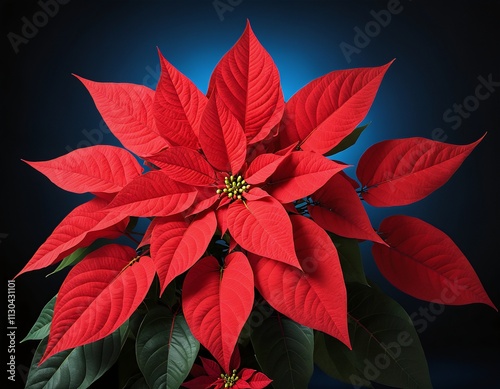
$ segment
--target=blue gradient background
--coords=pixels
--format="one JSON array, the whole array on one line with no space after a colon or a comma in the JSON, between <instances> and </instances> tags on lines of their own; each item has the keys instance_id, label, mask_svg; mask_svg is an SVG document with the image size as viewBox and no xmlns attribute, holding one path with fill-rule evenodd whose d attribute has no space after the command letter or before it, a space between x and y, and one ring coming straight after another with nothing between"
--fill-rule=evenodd
<instances>
[{"instance_id":1,"label":"blue gradient background","mask_svg":"<svg viewBox=\"0 0 500 389\"><path fill-rule=\"evenodd\" d=\"M498 11L493 10L494 1L435 4L430 2L401 0L402 10L348 64L339 47L342 41L352 44L356 26L362 29L373 19L369 11L386 9L387 1L243 1L221 20L210 1L73 1L59 9L58 14L15 54L6 37L8 32L20 33L23 15L29 18L40 9L35 1L3 1L1 12L5 63L2 75L2 116L8 123L1 128L4 164L0 232L10 234L0 245L1 260L6 264L6 278L13 278L62 218L87 197L67 193L55 187L45 178L19 160L47 160L62 155L86 139L82 131L98 129L101 119L85 89L70 73L99 81L131 82L154 86L158 77L157 47L179 69L205 91L212 70L219 59L238 39L248 17L258 38L274 59L279 69L286 99L311 80L335 69L380 65L397 58L386 75L366 122L371 124L354 147L338 157L355 166L362 152L373 143L386 139L419 136L431 138L433 128L442 127L449 143L470 143L489 131L487 136L447 184L427 198L411 206L383 209L367 208L375 227L386 216L401 213L419 217L443 230L456 242L472 263L494 303L500 305L499 287L498 220L500 215L497 198L500 90L494 91L455 131L443 118L444 112L474 92L480 75L500 82L500 62L497 39ZM500 322L498 314L486 306L448 307L420 334L435 389L496 387L500 353ZM43 305L56 293L62 279L60 274L45 279L45 271L23 275L17 282L18 339L29 330ZM369 245L362 245L367 274L411 313L429 304L405 296L382 279L371 258ZM22 373L29 364L34 343L18 344L18 387L22 387ZM332 380L318 370L310 384L311 389L352 387ZM105 133L100 143L118 144L112 135ZM112 387L117 387L112 370L106 377Z\"/></svg>"}]
</instances>

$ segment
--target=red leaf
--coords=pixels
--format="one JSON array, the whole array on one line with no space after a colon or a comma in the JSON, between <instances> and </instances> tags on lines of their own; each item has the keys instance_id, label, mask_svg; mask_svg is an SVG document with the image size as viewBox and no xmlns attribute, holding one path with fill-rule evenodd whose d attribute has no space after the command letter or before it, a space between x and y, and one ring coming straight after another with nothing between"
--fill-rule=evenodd
<instances>
[{"instance_id":1,"label":"red leaf","mask_svg":"<svg viewBox=\"0 0 500 389\"><path fill-rule=\"evenodd\" d=\"M262 199L247 202L235 201L229 205L227 217L228 228L231 235L238 244L245 249L255 254L276 260L300 269L294 247L292 227L287 213L278 201L271 197L267 197Z\"/></svg>"},{"instance_id":2,"label":"red leaf","mask_svg":"<svg viewBox=\"0 0 500 389\"><path fill-rule=\"evenodd\" d=\"M317 153L309 152L293 152L280 165L275 172L271 176L263 187L269 194L283 203L288 203L305 197L313 193L321 187L335 174L348 166L330 160Z\"/></svg>"},{"instance_id":3,"label":"red leaf","mask_svg":"<svg viewBox=\"0 0 500 389\"><path fill-rule=\"evenodd\" d=\"M125 83L104 83L92 81L76 76L84 85L91 95L98 110L111 131L120 141L124 146L134 153L142 157L153 155L168 146L167 142L156 133L156 127L152 111L153 107L154 91L144 86Z\"/></svg>"},{"instance_id":4,"label":"red leaf","mask_svg":"<svg viewBox=\"0 0 500 389\"><path fill-rule=\"evenodd\" d=\"M246 257L240 252L230 254L226 257L223 270L215 257L206 257L197 262L187 274L183 286L183 309L185 317L191 331L201 344L209 350L226 372L229 371L231 358L240 333L251 311L254 299L254 287L252 271Z\"/></svg>"},{"instance_id":5,"label":"red leaf","mask_svg":"<svg viewBox=\"0 0 500 389\"><path fill-rule=\"evenodd\" d=\"M202 124L200 131L199 140L204 153L211 165L220 171L229 172L235 175L239 172L245 162L246 152L246 142L245 135L241 126L235 117L216 93L212 93L202 117Z\"/></svg>"},{"instance_id":6,"label":"red leaf","mask_svg":"<svg viewBox=\"0 0 500 389\"><path fill-rule=\"evenodd\" d=\"M412 296L423 300L443 303L449 305L460 305L474 303L483 303L497 309L488 296L473 268L465 256L450 238L446 234L435 227L417 218L399 215L389 217L383 220L379 229L389 247L377 244L372 247L372 252L376 263L381 272L395 287Z\"/></svg>"},{"instance_id":7,"label":"red leaf","mask_svg":"<svg viewBox=\"0 0 500 389\"><path fill-rule=\"evenodd\" d=\"M284 203L282 205L286 211L292 214L299 214L299 213L296 208L294 204L295 203Z\"/></svg>"},{"instance_id":8,"label":"red leaf","mask_svg":"<svg viewBox=\"0 0 500 389\"><path fill-rule=\"evenodd\" d=\"M144 299L154 278L155 270L152 260L148 257L142 257L138 262L131 262L136 255L135 250L129 247L114 244L104 246L90 254L69 272L58 293L54 309L54 313L47 347L40 364L58 352L97 341L112 333L126 321Z\"/></svg>"},{"instance_id":9,"label":"red leaf","mask_svg":"<svg viewBox=\"0 0 500 389\"><path fill-rule=\"evenodd\" d=\"M243 368L238 374L239 378L242 380L246 381L250 380L252 376L252 375L257 371L253 369Z\"/></svg>"},{"instance_id":10,"label":"red leaf","mask_svg":"<svg viewBox=\"0 0 500 389\"><path fill-rule=\"evenodd\" d=\"M216 220L215 213L212 211L199 216L191 221L187 221L184 217L179 215L159 220L154 227L152 235L151 254L152 259L154 260L160 282L160 295L174 278L188 270L205 252L214 234L216 227Z\"/></svg>"},{"instance_id":11,"label":"red leaf","mask_svg":"<svg viewBox=\"0 0 500 389\"><path fill-rule=\"evenodd\" d=\"M241 357L238 345L238 343L235 347L230 363L230 370L232 373L232 369L237 369L240 367L241 361ZM252 275L252 279L253 281L253 277ZM230 371L226 372L229 373L229 372Z\"/></svg>"},{"instance_id":12,"label":"red leaf","mask_svg":"<svg viewBox=\"0 0 500 389\"><path fill-rule=\"evenodd\" d=\"M128 183L142 173L142 169L133 155L121 148L111 146L97 145L89 147L78 149L60 157L51 160L35 162L24 161L32 167L48 177L54 184L65 190L76 193L83 193L90 192L115 193L119 191Z\"/></svg>"},{"instance_id":13,"label":"red leaf","mask_svg":"<svg viewBox=\"0 0 500 389\"><path fill-rule=\"evenodd\" d=\"M249 380L248 378L247 381L252 389L262 389L268 386L272 381L272 380L268 378L265 374L261 373L262 372L255 371ZM246 369L249 370L251 369Z\"/></svg>"},{"instance_id":14,"label":"red leaf","mask_svg":"<svg viewBox=\"0 0 500 389\"><path fill-rule=\"evenodd\" d=\"M123 234L127 226L129 218L126 216L109 212L104 209L107 204L105 200L99 198L95 198L77 207L66 216L59 224L43 244L39 248L23 269L18 273L16 277L26 272L44 268L56 263L76 249L88 245L98 238L104 238L113 239L118 237Z\"/></svg>"},{"instance_id":15,"label":"red leaf","mask_svg":"<svg viewBox=\"0 0 500 389\"><path fill-rule=\"evenodd\" d=\"M140 217L167 216L181 212L187 209L193 204L197 193L195 188L172 180L163 171L151 171L135 179L119 192L109 205L108 208L115 212L128 215Z\"/></svg>"},{"instance_id":16,"label":"red leaf","mask_svg":"<svg viewBox=\"0 0 500 389\"><path fill-rule=\"evenodd\" d=\"M220 199L219 203L217 204L217 208L215 209L218 209L222 207L228 206L230 204L232 200L225 196L218 195Z\"/></svg>"},{"instance_id":17,"label":"red leaf","mask_svg":"<svg viewBox=\"0 0 500 389\"><path fill-rule=\"evenodd\" d=\"M362 68L334 71L314 80L298 91L287 103L279 133L281 146L285 147L295 142L300 141L298 146L303 150L308 150L323 154L329 151L349 135L364 118L369 110L385 73L392 61L384 66L369 68Z\"/></svg>"},{"instance_id":18,"label":"red leaf","mask_svg":"<svg viewBox=\"0 0 500 389\"><path fill-rule=\"evenodd\" d=\"M321 227L340 236L364 240L369 240L383 244L386 244L374 230L371 224L367 214L357 194L350 181L340 174L336 174L319 190L312 196L313 200L320 205L309 206L308 210L313 220Z\"/></svg>"},{"instance_id":19,"label":"red leaf","mask_svg":"<svg viewBox=\"0 0 500 389\"><path fill-rule=\"evenodd\" d=\"M218 228L221 233L221 237L224 235L227 230L227 219L228 205L224 207L219 208L216 210L217 224Z\"/></svg>"},{"instance_id":20,"label":"red leaf","mask_svg":"<svg viewBox=\"0 0 500 389\"><path fill-rule=\"evenodd\" d=\"M195 377L205 376L205 370L202 366L197 364L193 364L189 374L190 376ZM202 357L199 358L202 359Z\"/></svg>"},{"instance_id":21,"label":"red leaf","mask_svg":"<svg viewBox=\"0 0 500 389\"><path fill-rule=\"evenodd\" d=\"M194 149L199 148L198 143L198 137L201 118L202 114L207 102L206 96L184 75L180 72L162 56L162 54L158 51L161 64L161 76L156 89L153 108L158 132L162 137L168 140L170 144L184 146Z\"/></svg>"},{"instance_id":22,"label":"red leaf","mask_svg":"<svg viewBox=\"0 0 500 389\"><path fill-rule=\"evenodd\" d=\"M199 152L185 147L179 146L166 149L152 157L147 159L160 168L172 179L179 182L191 185L203 186L215 183L215 174L211 166L202 156Z\"/></svg>"},{"instance_id":23,"label":"red leaf","mask_svg":"<svg viewBox=\"0 0 500 389\"><path fill-rule=\"evenodd\" d=\"M222 370L218 363L210 359L200 357L203 367L207 375L217 377L219 377L222 372Z\"/></svg>"},{"instance_id":24,"label":"red leaf","mask_svg":"<svg viewBox=\"0 0 500 389\"><path fill-rule=\"evenodd\" d=\"M301 324L326 333L338 339L350 347L347 323L347 302L346 291L337 251L331 240L325 231L308 218L300 215L291 215L297 255L303 271L270 259L251 255L249 257L255 277L255 285L266 301L275 309Z\"/></svg>"},{"instance_id":25,"label":"red leaf","mask_svg":"<svg viewBox=\"0 0 500 389\"><path fill-rule=\"evenodd\" d=\"M407 205L422 199L446 183L466 158L484 137L468 145L451 145L419 137L385 141L380 142L367 149L360 159L356 173L362 185L367 188L362 197L372 206L392 206Z\"/></svg>"},{"instance_id":26,"label":"red leaf","mask_svg":"<svg viewBox=\"0 0 500 389\"><path fill-rule=\"evenodd\" d=\"M248 169L245 173L245 177L246 182L252 185L261 184L273 174L283 161L287 158L288 154L281 156L274 154L266 153L268 154L262 154L255 158L250 165Z\"/></svg>"},{"instance_id":27,"label":"red leaf","mask_svg":"<svg viewBox=\"0 0 500 389\"><path fill-rule=\"evenodd\" d=\"M254 34L248 22L246 28L238 41L224 56L217 65L210 80L209 95L212 96L214 90L237 119L243 128L248 142L250 144L263 140L280 121L284 110L284 100L280 85L279 73L270 55L262 46Z\"/></svg>"},{"instance_id":28,"label":"red leaf","mask_svg":"<svg viewBox=\"0 0 500 389\"><path fill-rule=\"evenodd\" d=\"M349 176L343 171L338 173L340 174L338 175L342 175L351 185L355 190L359 188L360 186L360 184L354 179Z\"/></svg>"},{"instance_id":29,"label":"red leaf","mask_svg":"<svg viewBox=\"0 0 500 389\"><path fill-rule=\"evenodd\" d=\"M252 187L249 191L244 194L244 198L248 201L252 201L261 199L270 196L266 191L258 187Z\"/></svg>"},{"instance_id":30,"label":"red leaf","mask_svg":"<svg viewBox=\"0 0 500 389\"><path fill-rule=\"evenodd\" d=\"M220 195L216 193L216 189L212 187L196 187L198 192L195 200L193 205L189 209L185 211L185 216L191 216L202 212L208 209L218 201L220 197Z\"/></svg>"}]
</instances>

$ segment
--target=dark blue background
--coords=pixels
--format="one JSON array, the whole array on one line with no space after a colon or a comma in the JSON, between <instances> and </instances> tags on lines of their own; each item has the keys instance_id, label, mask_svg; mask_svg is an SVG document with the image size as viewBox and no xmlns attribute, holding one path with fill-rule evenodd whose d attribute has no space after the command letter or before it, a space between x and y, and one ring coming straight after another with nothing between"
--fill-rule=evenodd
<instances>
[{"instance_id":1,"label":"dark blue background","mask_svg":"<svg viewBox=\"0 0 500 389\"><path fill-rule=\"evenodd\" d=\"M89 133L93 143L117 144L113 137L100 131L101 119L85 89L70 73L75 73L92 80L139 83L154 87L158 78L157 48L205 92L212 69L219 59L235 43L249 18L256 34L274 59L279 69L286 98L314 78L336 69L365 66L378 66L397 58L386 75L366 122L372 122L354 148L338 157L355 166L362 152L373 143L386 139L416 136L432 138L434 128L441 128L447 142L461 144L472 142L488 131L487 136L448 183L427 198L412 206L384 209L367 207L375 227L385 216L400 213L419 217L442 229L456 242L472 263L494 303L500 305L498 238L498 157L500 118L500 85L454 130L452 121L442 118L445 112L474 93L480 76L500 82L500 62L497 39L499 14L494 8L495 1L432 2L401 0L400 10L348 63L340 48L342 42L354 45L355 27L363 30L374 17L369 11L387 9L387 1L260 1L244 0L220 17L211 1L71 1L61 7L36 34L15 53L7 38L9 32L20 34L24 16L30 20L41 9L36 1L8 1L2 3L3 66L2 83L2 154L4 162L0 233L9 235L1 241L0 251L8 279L15 275L63 217L86 197L63 192L19 160L49 160L84 144ZM420 334L435 387L439 389L492 387L497 385L497 370L500 365L500 321L497 313L482 304L447 308ZM28 331L43 305L56 293L62 276L45 277L45 270L25 275L17 280L17 312L20 338ZM366 270L371 278L412 313L429 304L404 296L382 279L374 266L367 245L363 249ZM18 345L18 385L31 360L32 343ZM351 387L333 381L318 371L309 388L336 388Z\"/></svg>"}]
</instances>

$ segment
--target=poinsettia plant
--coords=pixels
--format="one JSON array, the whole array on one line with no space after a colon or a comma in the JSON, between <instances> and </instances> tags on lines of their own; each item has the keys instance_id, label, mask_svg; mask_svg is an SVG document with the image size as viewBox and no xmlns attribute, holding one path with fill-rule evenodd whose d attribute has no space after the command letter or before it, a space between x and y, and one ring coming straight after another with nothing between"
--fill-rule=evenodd
<instances>
[{"instance_id":1,"label":"poinsettia plant","mask_svg":"<svg viewBox=\"0 0 500 389\"><path fill-rule=\"evenodd\" d=\"M162 75L155 90L136 84L97 82L78 77L91 95L100 114L124 148L100 145L79 149L49 161L26 162L64 190L95 195L67 214L18 275L59 264L55 271L68 271L57 295L46 306L26 339L41 340L28 377L27 388L56 384L60 387L88 387L118 361L121 388L267 388L307 388L315 364L333 377L359 386L371 386L371 382L406 388L431 388L426 361L416 332L406 311L364 276L359 243L373 242L372 255L382 274L399 289L419 299L454 304L484 303L496 309L464 254L445 233L415 217L391 215L374 230L362 202L381 208L415 203L443 185L478 144L450 145L418 137L379 142L364 152L356 168L357 180L347 174L349 165L334 159L337 153L353 145L366 126L360 126L391 63L377 67L333 71L310 82L285 103L276 66L248 25L241 37L214 68L206 95L159 53ZM367 374L367 362L378 368Z\"/></svg>"}]
</instances>

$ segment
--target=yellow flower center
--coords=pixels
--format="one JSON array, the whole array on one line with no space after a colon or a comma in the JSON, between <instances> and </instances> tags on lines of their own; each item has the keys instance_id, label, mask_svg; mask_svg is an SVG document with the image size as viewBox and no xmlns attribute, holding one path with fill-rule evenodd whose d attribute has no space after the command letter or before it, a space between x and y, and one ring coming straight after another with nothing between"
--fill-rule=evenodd
<instances>
[{"instance_id":1,"label":"yellow flower center","mask_svg":"<svg viewBox=\"0 0 500 389\"><path fill-rule=\"evenodd\" d=\"M241 175L235 176L231 175L231 176L225 178L225 187L221 189L221 188L217 189L217 194L226 195L229 199L234 200L243 200L243 194L249 190L250 186L242 177Z\"/></svg>"},{"instance_id":2,"label":"yellow flower center","mask_svg":"<svg viewBox=\"0 0 500 389\"><path fill-rule=\"evenodd\" d=\"M227 374L221 374L221 378L225 381L224 388L231 388L236 382L239 378L236 374L237 370L233 370L231 376Z\"/></svg>"}]
</instances>

